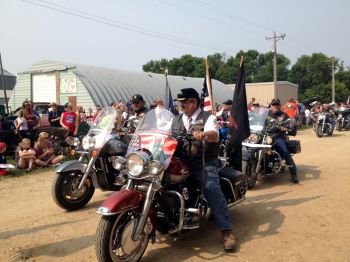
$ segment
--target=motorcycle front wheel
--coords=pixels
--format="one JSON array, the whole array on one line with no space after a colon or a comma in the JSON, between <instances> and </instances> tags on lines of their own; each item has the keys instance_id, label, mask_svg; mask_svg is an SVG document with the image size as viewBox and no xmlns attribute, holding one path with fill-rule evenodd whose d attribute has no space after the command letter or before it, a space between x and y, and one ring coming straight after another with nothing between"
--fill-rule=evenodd
<instances>
[{"instance_id":1,"label":"motorcycle front wheel","mask_svg":"<svg viewBox=\"0 0 350 262\"><path fill-rule=\"evenodd\" d=\"M101 219L96 232L95 245L96 253L98 261L103 262L111 261L115 262L124 261L122 262L133 261L139 261L141 258L147 247L150 236L142 232L140 240L134 241L132 238L137 219L134 213L125 212L115 216L103 216Z\"/></svg>"},{"instance_id":2,"label":"motorcycle front wheel","mask_svg":"<svg viewBox=\"0 0 350 262\"><path fill-rule=\"evenodd\" d=\"M80 209L84 207L90 200L94 193L95 189L89 177L86 179L82 188L79 190L77 190L83 175L79 170L72 171L63 173L56 173L52 185L52 191L51 189L52 196L57 205L64 209L68 211L72 211Z\"/></svg>"},{"instance_id":3,"label":"motorcycle front wheel","mask_svg":"<svg viewBox=\"0 0 350 262\"><path fill-rule=\"evenodd\" d=\"M317 125L315 130L316 132L316 136L320 138L324 136L323 135L322 126L321 125Z\"/></svg>"},{"instance_id":4,"label":"motorcycle front wheel","mask_svg":"<svg viewBox=\"0 0 350 262\"><path fill-rule=\"evenodd\" d=\"M253 174L252 172L255 168L254 169L253 164L251 160L243 160L242 163L242 171L247 177L247 179L248 189L252 189L256 184L258 176L255 172Z\"/></svg>"}]
</instances>

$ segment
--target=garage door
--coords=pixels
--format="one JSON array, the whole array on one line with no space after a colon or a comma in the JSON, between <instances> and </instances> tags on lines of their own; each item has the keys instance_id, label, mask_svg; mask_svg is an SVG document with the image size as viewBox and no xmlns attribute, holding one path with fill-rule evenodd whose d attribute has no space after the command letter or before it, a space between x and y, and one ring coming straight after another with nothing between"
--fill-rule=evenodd
<instances>
[{"instance_id":1,"label":"garage door","mask_svg":"<svg viewBox=\"0 0 350 262\"><path fill-rule=\"evenodd\" d=\"M43 74L33 75L33 102L56 102L56 78L55 73L51 73L53 74Z\"/></svg>"}]
</instances>

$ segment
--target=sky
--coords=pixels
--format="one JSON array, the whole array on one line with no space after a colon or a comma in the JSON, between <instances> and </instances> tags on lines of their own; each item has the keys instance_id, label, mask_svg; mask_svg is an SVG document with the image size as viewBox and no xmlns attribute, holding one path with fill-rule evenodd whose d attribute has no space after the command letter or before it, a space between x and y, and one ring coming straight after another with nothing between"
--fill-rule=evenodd
<instances>
[{"instance_id":1,"label":"sky","mask_svg":"<svg viewBox=\"0 0 350 262\"><path fill-rule=\"evenodd\" d=\"M170 59L187 54L203 57L216 53L225 53L227 58L242 50L254 49L264 53L272 50L272 41L265 38L273 36L274 30L277 35L286 34L285 38L277 41L277 52L286 55L293 65L300 56L320 52L343 61L346 67L350 66L350 38L349 34L350 22L350 0L264 0L247 0L243 1L233 0L123 0L0 0L0 50L4 68L14 74L25 71L29 66L39 61L51 59L66 62L137 71L142 71L142 65L151 60Z\"/></svg>"}]
</instances>

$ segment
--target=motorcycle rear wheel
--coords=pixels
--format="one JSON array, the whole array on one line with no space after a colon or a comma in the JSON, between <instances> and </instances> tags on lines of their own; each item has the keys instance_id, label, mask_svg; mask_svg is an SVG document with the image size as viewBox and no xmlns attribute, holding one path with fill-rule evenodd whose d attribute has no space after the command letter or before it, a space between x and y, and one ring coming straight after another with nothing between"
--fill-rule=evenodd
<instances>
[{"instance_id":1,"label":"motorcycle rear wheel","mask_svg":"<svg viewBox=\"0 0 350 262\"><path fill-rule=\"evenodd\" d=\"M341 123L337 123L336 127L337 131L341 132L342 130L342 124Z\"/></svg>"},{"instance_id":2,"label":"motorcycle rear wheel","mask_svg":"<svg viewBox=\"0 0 350 262\"><path fill-rule=\"evenodd\" d=\"M57 205L64 209L68 211L72 211L80 209L84 207L90 200L94 194L95 188L92 184L90 178L85 179L87 183L83 186L81 190L77 189L80 183L81 179L83 175L79 170L72 171L63 173L56 173L53 181L52 186L51 192L53 199Z\"/></svg>"},{"instance_id":3,"label":"motorcycle rear wheel","mask_svg":"<svg viewBox=\"0 0 350 262\"><path fill-rule=\"evenodd\" d=\"M111 261L115 262L124 261L122 262L133 261L139 261L146 249L149 241L149 235L142 233L140 240L136 241L132 240L133 229L137 220L133 213L126 212L115 216L103 216L101 219L97 229L95 241L95 248L98 261L103 262Z\"/></svg>"},{"instance_id":4,"label":"motorcycle rear wheel","mask_svg":"<svg viewBox=\"0 0 350 262\"><path fill-rule=\"evenodd\" d=\"M258 177L259 176L255 173L252 173L252 162L251 160L245 161L247 160L243 160L242 163L242 171L247 177L247 179L248 189L252 189L256 184Z\"/></svg>"}]
</instances>

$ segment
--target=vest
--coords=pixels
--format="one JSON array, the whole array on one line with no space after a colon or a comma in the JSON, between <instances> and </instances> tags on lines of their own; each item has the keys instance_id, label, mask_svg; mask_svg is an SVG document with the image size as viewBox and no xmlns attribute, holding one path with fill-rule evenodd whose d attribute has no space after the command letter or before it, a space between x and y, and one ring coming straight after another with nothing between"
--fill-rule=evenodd
<instances>
[{"instance_id":1,"label":"vest","mask_svg":"<svg viewBox=\"0 0 350 262\"><path fill-rule=\"evenodd\" d=\"M197 153L194 155L190 155L188 147L186 148L187 145L180 141L176 149L174 156L183 158L190 161L197 160L201 160L202 156L202 142L193 140L192 142L192 146L195 146ZM178 114L174 119L171 126L172 134L175 138L178 136L182 136L186 135L187 131L182 120L183 114ZM218 157L219 143L210 142L206 142L205 155L205 161L216 160ZM211 114L202 110L195 121L203 124L193 126L193 130L198 131L204 131L204 126L206 122Z\"/></svg>"}]
</instances>

